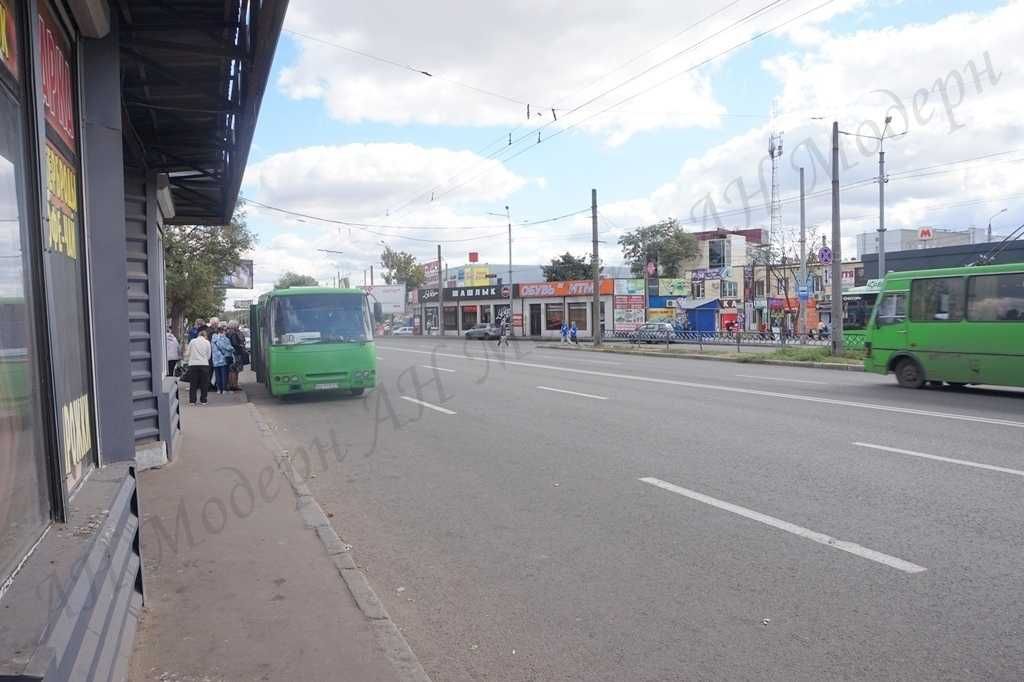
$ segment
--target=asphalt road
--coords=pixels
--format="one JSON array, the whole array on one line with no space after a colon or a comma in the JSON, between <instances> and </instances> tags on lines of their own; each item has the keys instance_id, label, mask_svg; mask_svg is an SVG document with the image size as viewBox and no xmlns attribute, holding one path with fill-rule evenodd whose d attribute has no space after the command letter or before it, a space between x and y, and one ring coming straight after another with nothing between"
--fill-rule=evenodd
<instances>
[{"instance_id":1,"label":"asphalt road","mask_svg":"<svg viewBox=\"0 0 1024 682\"><path fill-rule=\"evenodd\" d=\"M380 387L362 398L316 396L280 403L252 387L251 398L302 462L308 452L311 487L433 680L1021 679L1024 671L1024 392L982 390L900 390L891 377L823 370L566 351L525 342L498 352L491 343L389 338L378 341ZM342 454L318 454L313 441L329 442L333 433Z\"/></svg>"}]
</instances>

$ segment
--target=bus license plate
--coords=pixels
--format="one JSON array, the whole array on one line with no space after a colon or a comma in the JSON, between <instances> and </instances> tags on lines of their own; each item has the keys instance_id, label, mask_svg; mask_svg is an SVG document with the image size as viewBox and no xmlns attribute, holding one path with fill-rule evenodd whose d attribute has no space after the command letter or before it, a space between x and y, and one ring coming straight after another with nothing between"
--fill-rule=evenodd
<instances>
[{"instance_id":1,"label":"bus license plate","mask_svg":"<svg viewBox=\"0 0 1024 682\"><path fill-rule=\"evenodd\" d=\"M323 383L319 384L315 384L314 388L317 390L334 390L339 388L339 384L335 383Z\"/></svg>"}]
</instances>

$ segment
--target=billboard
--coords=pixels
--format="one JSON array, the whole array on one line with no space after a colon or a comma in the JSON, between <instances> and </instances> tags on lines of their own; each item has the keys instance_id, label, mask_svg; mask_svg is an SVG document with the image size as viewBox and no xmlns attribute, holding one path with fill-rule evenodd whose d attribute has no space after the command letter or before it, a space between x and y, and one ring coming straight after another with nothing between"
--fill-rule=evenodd
<instances>
[{"instance_id":1,"label":"billboard","mask_svg":"<svg viewBox=\"0 0 1024 682\"><path fill-rule=\"evenodd\" d=\"M658 296L665 296L676 297L683 296L689 296L690 282L685 279L679 278L660 278L658 281Z\"/></svg>"},{"instance_id":2,"label":"billboard","mask_svg":"<svg viewBox=\"0 0 1024 682\"><path fill-rule=\"evenodd\" d=\"M424 280L424 288L437 288L440 283L440 261L429 261L423 264L425 277Z\"/></svg>"},{"instance_id":3,"label":"billboard","mask_svg":"<svg viewBox=\"0 0 1024 682\"><path fill-rule=\"evenodd\" d=\"M358 287L364 291L369 296L371 303L380 303L382 307L382 312L386 315L405 312L406 293L405 284L398 285L366 285Z\"/></svg>"},{"instance_id":4,"label":"billboard","mask_svg":"<svg viewBox=\"0 0 1024 682\"><path fill-rule=\"evenodd\" d=\"M645 293L645 281L641 278L635 279L616 279L614 285L614 293L617 295L638 295L643 296Z\"/></svg>"},{"instance_id":5,"label":"billboard","mask_svg":"<svg viewBox=\"0 0 1024 682\"><path fill-rule=\"evenodd\" d=\"M574 280L572 281L556 281L539 283L517 284L518 296L522 298L553 297L580 296L593 295L593 280ZM601 294L610 294L613 290L612 280L602 279L599 286Z\"/></svg>"},{"instance_id":6,"label":"billboard","mask_svg":"<svg viewBox=\"0 0 1024 682\"><path fill-rule=\"evenodd\" d=\"M493 283L492 279L488 276L491 275L489 266L466 266L463 270L463 281L462 286L468 287L485 286Z\"/></svg>"},{"instance_id":7,"label":"billboard","mask_svg":"<svg viewBox=\"0 0 1024 682\"><path fill-rule=\"evenodd\" d=\"M613 329L618 330L633 330L645 322L644 295L614 295L613 300ZM621 281L630 281L641 282L644 280L616 280L616 284Z\"/></svg>"},{"instance_id":8,"label":"billboard","mask_svg":"<svg viewBox=\"0 0 1024 682\"><path fill-rule=\"evenodd\" d=\"M251 299L236 299L233 306L235 310L247 310L251 307L252 301Z\"/></svg>"},{"instance_id":9,"label":"billboard","mask_svg":"<svg viewBox=\"0 0 1024 682\"><path fill-rule=\"evenodd\" d=\"M250 259L244 259L239 262L238 267L231 273L224 277L221 283L221 287L236 289L253 289L253 261Z\"/></svg>"}]
</instances>

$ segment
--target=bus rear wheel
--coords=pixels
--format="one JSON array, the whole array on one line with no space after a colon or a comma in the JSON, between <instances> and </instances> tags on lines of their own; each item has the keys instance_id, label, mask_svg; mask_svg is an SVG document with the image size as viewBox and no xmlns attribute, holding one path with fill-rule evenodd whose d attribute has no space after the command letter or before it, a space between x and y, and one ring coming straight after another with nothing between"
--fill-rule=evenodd
<instances>
[{"instance_id":1,"label":"bus rear wheel","mask_svg":"<svg viewBox=\"0 0 1024 682\"><path fill-rule=\"evenodd\" d=\"M918 389L922 387L925 381L924 373L921 367L915 360L908 358L904 358L897 363L894 372L899 385L905 388L909 388Z\"/></svg>"}]
</instances>

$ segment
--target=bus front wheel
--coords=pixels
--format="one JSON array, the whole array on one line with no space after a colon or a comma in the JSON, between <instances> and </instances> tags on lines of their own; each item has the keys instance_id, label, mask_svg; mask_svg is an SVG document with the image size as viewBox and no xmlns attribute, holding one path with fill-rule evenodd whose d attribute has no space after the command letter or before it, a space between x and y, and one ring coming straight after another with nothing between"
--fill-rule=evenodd
<instances>
[{"instance_id":1,"label":"bus front wheel","mask_svg":"<svg viewBox=\"0 0 1024 682\"><path fill-rule=\"evenodd\" d=\"M924 372L918 363L914 359L906 358L897 363L894 373L900 387L917 389L922 387L925 381Z\"/></svg>"}]
</instances>

